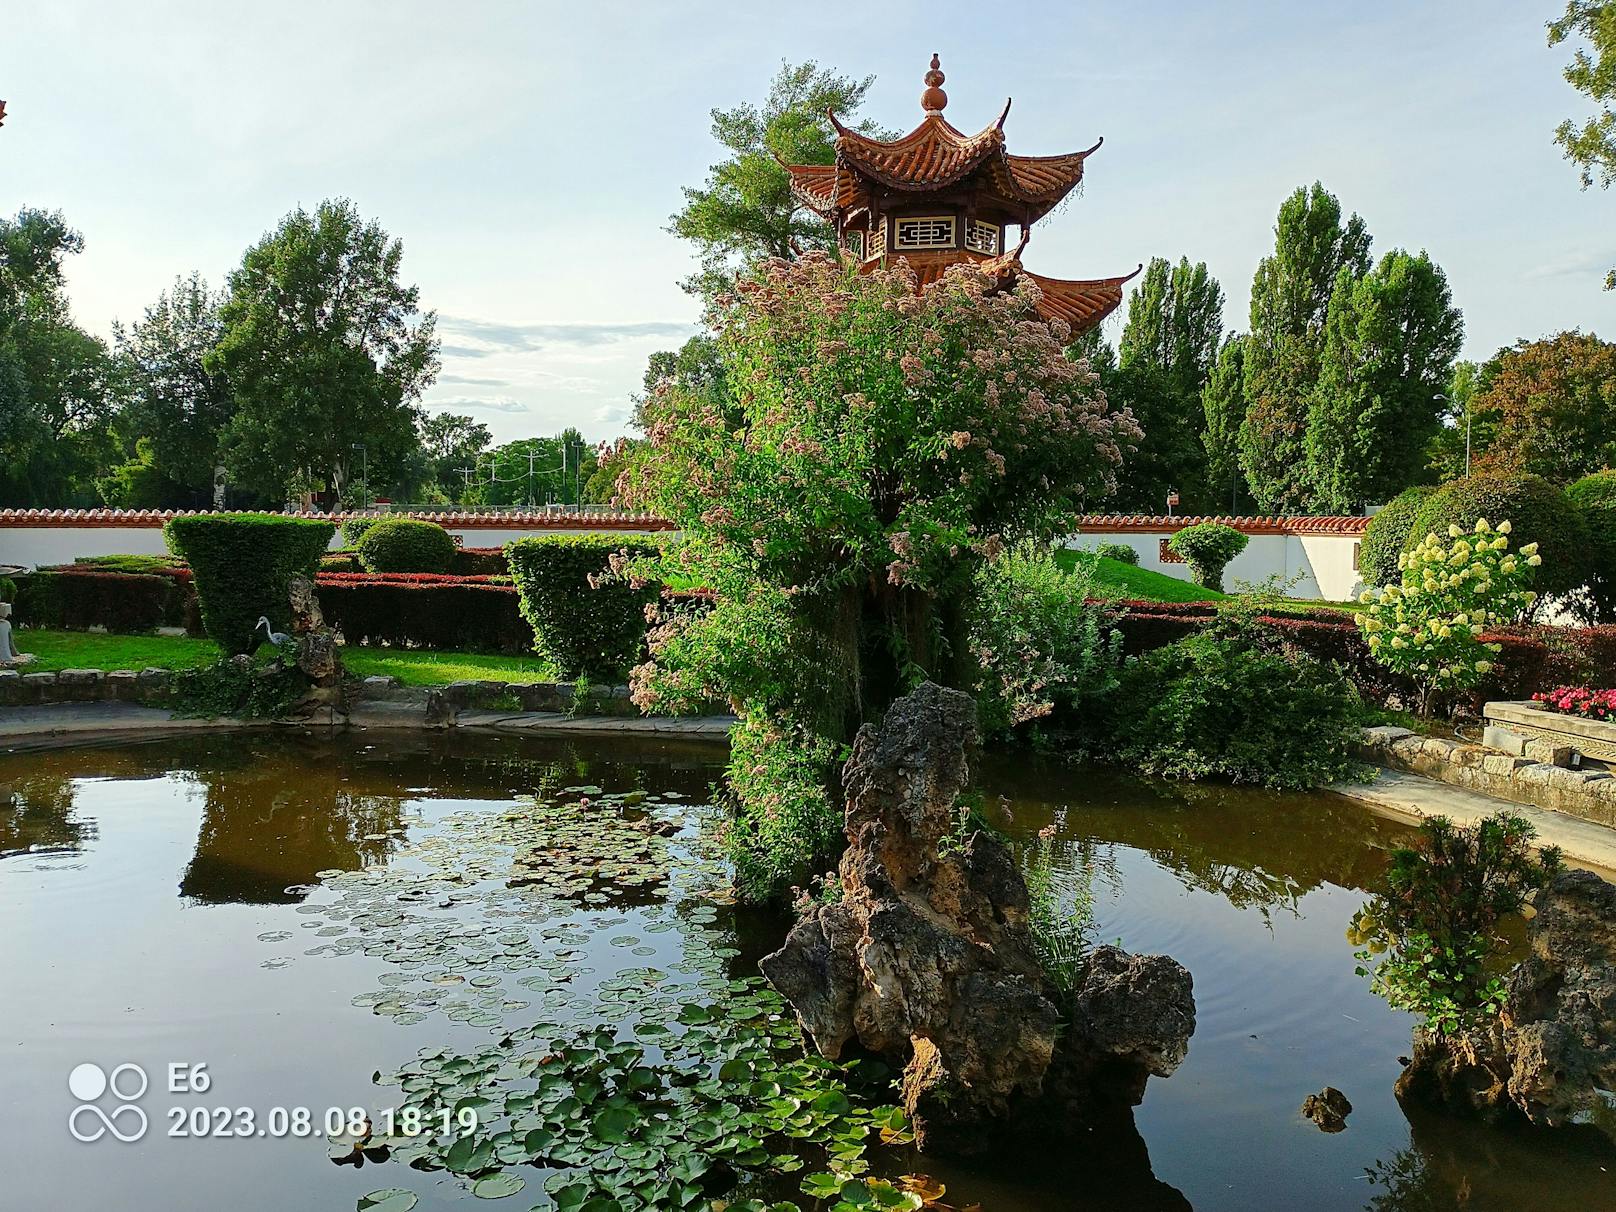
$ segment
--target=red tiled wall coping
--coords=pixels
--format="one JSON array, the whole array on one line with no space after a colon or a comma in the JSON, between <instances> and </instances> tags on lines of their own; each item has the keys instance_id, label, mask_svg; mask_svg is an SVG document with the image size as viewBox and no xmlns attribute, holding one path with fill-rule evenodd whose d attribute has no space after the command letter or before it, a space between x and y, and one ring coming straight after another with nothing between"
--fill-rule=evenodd
<instances>
[{"instance_id":1,"label":"red tiled wall coping","mask_svg":"<svg viewBox=\"0 0 1616 1212\"><path fill-rule=\"evenodd\" d=\"M1080 534L1176 532L1192 525L1211 522L1226 525L1249 535L1334 535L1361 537L1371 519L1357 516L1312 516L1298 515L1230 516L1134 515L1084 515L1077 523Z\"/></svg>"},{"instance_id":2,"label":"red tiled wall coping","mask_svg":"<svg viewBox=\"0 0 1616 1212\"><path fill-rule=\"evenodd\" d=\"M312 518L340 523L351 518L405 517L434 522L452 529L674 530L673 524L663 519L622 511L580 515L538 511L506 514L486 513L417 512L385 514L363 513L299 513L280 516ZM161 527L169 518L213 511L128 510L107 509L73 510L0 509L0 527Z\"/></svg>"}]
</instances>

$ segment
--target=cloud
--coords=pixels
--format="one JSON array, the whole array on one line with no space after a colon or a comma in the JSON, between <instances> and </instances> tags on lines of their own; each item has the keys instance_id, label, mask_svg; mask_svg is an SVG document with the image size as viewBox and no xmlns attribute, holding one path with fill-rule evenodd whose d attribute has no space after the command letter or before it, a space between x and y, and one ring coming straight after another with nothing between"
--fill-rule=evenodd
<instances>
[{"instance_id":1,"label":"cloud","mask_svg":"<svg viewBox=\"0 0 1616 1212\"><path fill-rule=\"evenodd\" d=\"M497 353L520 353L558 347L583 348L636 340L681 340L695 332L696 326L692 323L657 321L627 322L513 324L444 315L439 321L440 330L456 339L476 344L445 344L442 351L445 355L464 357L485 357Z\"/></svg>"},{"instance_id":2,"label":"cloud","mask_svg":"<svg viewBox=\"0 0 1616 1212\"><path fill-rule=\"evenodd\" d=\"M485 410L506 413L523 413L530 410L527 405L510 396L487 397L457 396L453 397L437 397L424 400L423 404L428 407L442 409L464 409Z\"/></svg>"},{"instance_id":3,"label":"cloud","mask_svg":"<svg viewBox=\"0 0 1616 1212\"><path fill-rule=\"evenodd\" d=\"M476 386L504 387L509 385L508 380L493 378L483 378L450 374L442 374L437 377L437 383Z\"/></svg>"},{"instance_id":4,"label":"cloud","mask_svg":"<svg viewBox=\"0 0 1616 1212\"><path fill-rule=\"evenodd\" d=\"M1616 248L1599 253L1582 252L1542 262L1525 271L1522 276L1526 279L1545 279L1561 277L1603 276L1616 262Z\"/></svg>"}]
</instances>

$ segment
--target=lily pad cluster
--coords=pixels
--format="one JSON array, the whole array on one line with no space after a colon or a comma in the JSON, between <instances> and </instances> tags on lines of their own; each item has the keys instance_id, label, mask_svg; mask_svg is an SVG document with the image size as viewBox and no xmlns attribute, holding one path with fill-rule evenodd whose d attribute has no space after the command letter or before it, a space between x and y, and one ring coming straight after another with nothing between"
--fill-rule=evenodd
<instances>
[{"instance_id":1,"label":"lily pad cluster","mask_svg":"<svg viewBox=\"0 0 1616 1212\"><path fill-rule=\"evenodd\" d=\"M524 1206L595 1212L726 1208L729 1212L940 1207L941 1187L918 1177L891 1180L872 1175L871 1145L901 1148L913 1142L901 1110L888 1104L892 1076L877 1062L837 1064L806 1054L789 1008L759 978L734 972L738 952L721 929L723 866L700 805L638 791L609 794L584 784L502 811L467 811L446 816L380 867L320 874L322 896L301 908L319 939L308 955L366 954L388 963L376 989L353 1000L404 1025L436 1014L490 1031L489 1044L464 1050L431 1046L397 1071L373 1076L390 1089L393 1133L335 1140L330 1154L337 1162L396 1162L458 1182L473 1197L492 1200L524 1194ZM358 1205L373 1212L408 1212L416 1197L399 1185L370 1193Z\"/></svg>"}]
</instances>

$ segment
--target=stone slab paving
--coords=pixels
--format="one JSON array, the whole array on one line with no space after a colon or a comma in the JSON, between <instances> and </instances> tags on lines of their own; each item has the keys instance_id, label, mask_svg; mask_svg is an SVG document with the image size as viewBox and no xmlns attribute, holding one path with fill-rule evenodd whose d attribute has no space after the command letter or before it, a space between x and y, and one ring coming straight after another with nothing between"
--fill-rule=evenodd
<instances>
[{"instance_id":1,"label":"stone slab paving","mask_svg":"<svg viewBox=\"0 0 1616 1212\"><path fill-rule=\"evenodd\" d=\"M1524 817L1536 828L1539 843L1561 847L1569 864L1586 867L1607 878L1616 877L1616 830L1569 815L1494 797L1415 774L1392 770L1381 770L1376 781L1366 784L1336 784L1327 790L1362 803L1381 814L1416 823L1427 816L1442 815L1466 825L1504 809Z\"/></svg>"}]
</instances>

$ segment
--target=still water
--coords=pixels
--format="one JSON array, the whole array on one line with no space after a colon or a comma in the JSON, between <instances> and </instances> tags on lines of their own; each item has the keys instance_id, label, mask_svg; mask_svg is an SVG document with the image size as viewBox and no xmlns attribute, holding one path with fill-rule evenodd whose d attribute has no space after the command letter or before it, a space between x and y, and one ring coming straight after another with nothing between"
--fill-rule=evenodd
<instances>
[{"instance_id":1,"label":"still water","mask_svg":"<svg viewBox=\"0 0 1616 1212\"><path fill-rule=\"evenodd\" d=\"M538 1179L514 1197L485 1204L448 1176L384 1164L333 1165L323 1130L327 1109L383 1106L374 1080L428 1049L487 1049L491 1036L534 1020L613 1022L648 1012L641 981L685 982L693 992L750 972L785 929L781 919L724 904L704 840L703 809L721 757L712 747L451 737L389 739L243 733L0 758L0 1209L351 1210L367 1192L398 1187L418 1193L420 1209L548 1206ZM1345 801L1174 787L1020 758L981 771L990 813L1018 837L1054 822L1065 873L1092 896L1096 938L1177 957L1194 975L1198 1022L1186 1062L1170 1080L1153 1079L1133 1121L1106 1136L963 1164L927 1157L918 1162L947 1184L949 1202L1003 1212L1067 1209L1586 1209L1616 1207L1616 1151L1598 1134L1503 1131L1402 1110L1391 1094L1412 1023L1370 995L1342 932L1403 830ZM1326 1136L1298 1115L1303 1098L1330 1083L1354 1103L1346 1132ZM526 827L535 793L559 814L542 847L517 856L533 886L512 888L512 833ZM664 842L596 828L653 812L673 853L706 854L655 876ZM232 1136L185 1134L195 1108L247 1109L252 1130ZM78 1141L105 1121L74 1110L90 1100L127 1136L140 1118L113 1111L126 1098L147 1117L141 1139ZM84 1064L113 1078L100 1096L68 1075ZM550 897L540 916L522 908L530 892ZM293 1133L295 1109L307 1108L313 1130ZM463 889L437 899L447 872Z\"/></svg>"}]
</instances>

